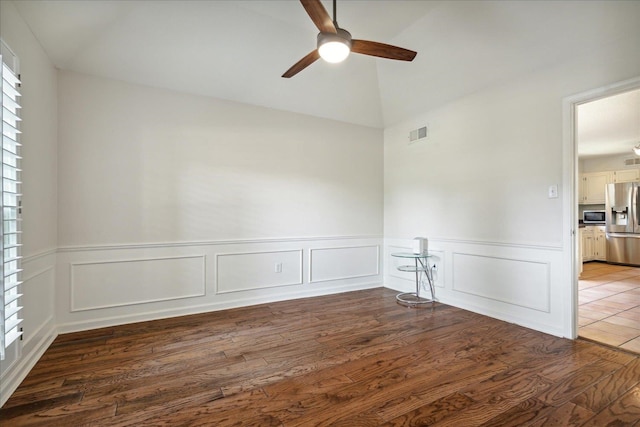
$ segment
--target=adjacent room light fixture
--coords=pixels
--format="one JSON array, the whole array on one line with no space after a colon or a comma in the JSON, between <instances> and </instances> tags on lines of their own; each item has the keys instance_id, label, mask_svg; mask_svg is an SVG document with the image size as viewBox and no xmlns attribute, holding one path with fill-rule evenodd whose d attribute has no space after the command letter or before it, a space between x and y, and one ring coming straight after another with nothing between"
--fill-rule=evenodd
<instances>
[{"instance_id":1,"label":"adjacent room light fixture","mask_svg":"<svg viewBox=\"0 0 640 427\"><path fill-rule=\"evenodd\" d=\"M633 147L633 152L634 152L636 156L640 156L640 143L637 144L637 145Z\"/></svg>"},{"instance_id":2,"label":"adjacent room light fixture","mask_svg":"<svg viewBox=\"0 0 640 427\"><path fill-rule=\"evenodd\" d=\"M332 63L338 63L344 61L348 56L351 50L352 44L351 34L347 31L337 27L337 33L330 33L322 32L318 34L317 41L317 48L320 56L326 61Z\"/></svg>"}]
</instances>

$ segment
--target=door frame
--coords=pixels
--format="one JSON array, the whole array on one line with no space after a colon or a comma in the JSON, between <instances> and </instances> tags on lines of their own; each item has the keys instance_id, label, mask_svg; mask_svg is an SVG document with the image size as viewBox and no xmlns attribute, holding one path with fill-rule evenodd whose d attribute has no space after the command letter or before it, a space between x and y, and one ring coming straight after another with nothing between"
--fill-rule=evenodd
<instances>
[{"instance_id":1,"label":"door frame","mask_svg":"<svg viewBox=\"0 0 640 427\"><path fill-rule=\"evenodd\" d=\"M578 283L580 258L578 260L579 231L577 214L578 210L578 145L575 132L577 107L582 104L633 90L640 89L640 77L630 79L593 89L567 97L563 99L563 193L568 196L563 198L563 263L565 271L566 285L563 290L564 308L564 329L568 338L574 339L578 337Z\"/></svg>"}]
</instances>

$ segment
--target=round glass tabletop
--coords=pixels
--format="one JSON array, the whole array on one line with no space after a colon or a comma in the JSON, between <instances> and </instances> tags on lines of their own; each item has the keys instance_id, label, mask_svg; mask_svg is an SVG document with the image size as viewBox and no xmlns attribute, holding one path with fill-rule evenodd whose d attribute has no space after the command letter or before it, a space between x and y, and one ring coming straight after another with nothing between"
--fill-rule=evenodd
<instances>
[{"instance_id":1,"label":"round glass tabletop","mask_svg":"<svg viewBox=\"0 0 640 427\"><path fill-rule=\"evenodd\" d=\"M391 253L391 256L403 258L437 258L433 255L431 255L427 253L419 253L419 254L408 252L394 252L396 253Z\"/></svg>"}]
</instances>

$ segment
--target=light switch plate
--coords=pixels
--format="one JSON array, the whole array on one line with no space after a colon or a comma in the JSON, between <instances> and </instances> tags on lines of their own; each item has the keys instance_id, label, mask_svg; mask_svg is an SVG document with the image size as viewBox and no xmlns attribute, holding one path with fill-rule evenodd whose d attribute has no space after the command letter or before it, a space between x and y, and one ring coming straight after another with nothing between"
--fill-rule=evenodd
<instances>
[{"instance_id":1,"label":"light switch plate","mask_svg":"<svg viewBox=\"0 0 640 427\"><path fill-rule=\"evenodd\" d=\"M558 186L556 185L550 185L548 189L548 198L558 198Z\"/></svg>"}]
</instances>

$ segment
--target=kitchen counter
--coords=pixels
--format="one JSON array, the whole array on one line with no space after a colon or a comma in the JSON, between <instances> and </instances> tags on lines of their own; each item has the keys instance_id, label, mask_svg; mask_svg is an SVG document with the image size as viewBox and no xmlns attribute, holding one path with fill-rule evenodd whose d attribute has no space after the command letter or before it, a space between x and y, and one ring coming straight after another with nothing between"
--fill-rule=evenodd
<instances>
[{"instance_id":1,"label":"kitchen counter","mask_svg":"<svg viewBox=\"0 0 640 427\"><path fill-rule=\"evenodd\" d=\"M585 224L581 221L579 221L579 228L584 228L587 226L603 226L607 225L603 222L604 223L595 223Z\"/></svg>"}]
</instances>

